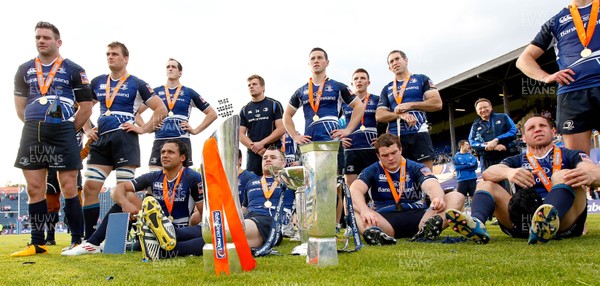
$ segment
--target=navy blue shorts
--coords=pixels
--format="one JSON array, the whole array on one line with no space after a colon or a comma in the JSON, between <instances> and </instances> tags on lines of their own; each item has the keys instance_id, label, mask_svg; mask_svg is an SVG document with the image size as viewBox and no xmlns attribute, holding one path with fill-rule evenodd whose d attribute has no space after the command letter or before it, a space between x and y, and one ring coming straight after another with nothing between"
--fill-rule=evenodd
<instances>
[{"instance_id":1,"label":"navy blue shorts","mask_svg":"<svg viewBox=\"0 0 600 286\"><path fill-rule=\"evenodd\" d=\"M390 224L394 230L394 237L397 238L411 237L415 235L418 231L419 224L422 218L426 211L426 209L410 209L408 210L380 213Z\"/></svg>"},{"instance_id":2,"label":"navy blue shorts","mask_svg":"<svg viewBox=\"0 0 600 286\"><path fill-rule=\"evenodd\" d=\"M87 164L92 164L108 166L115 168L126 166L140 167L140 150L138 134L134 132L126 132L121 129L107 133L102 134L97 141L91 143Z\"/></svg>"},{"instance_id":3,"label":"navy blue shorts","mask_svg":"<svg viewBox=\"0 0 600 286\"><path fill-rule=\"evenodd\" d=\"M600 117L598 114L598 110L600 110L600 87L594 87L592 88L585 89L564 93L566 94L559 94L557 98L557 128L560 134L573 134L591 130L593 129L600 130Z\"/></svg>"},{"instance_id":4,"label":"navy blue shorts","mask_svg":"<svg viewBox=\"0 0 600 286\"><path fill-rule=\"evenodd\" d=\"M39 121L30 120L25 122L22 132L18 153L14 165L17 168L29 170L48 169L54 169L59 171L66 170L79 170L83 167L80 155L80 151L73 122L63 122L59 124L52 124Z\"/></svg>"},{"instance_id":5,"label":"navy blue shorts","mask_svg":"<svg viewBox=\"0 0 600 286\"><path fill-rule=\"evenodd\" d=\"M163 146L167 139L154 139L152 150L149 161L149 166L155 166L162 167L162 165L160 159L160 154L162 147ZM193 166L192 155L191 140L188 138L175 138L181 141L187 146L188 150L188 154L187 158L188 166Z\"/></svg>"},{"instance_id":6,"label":"navy blue shorts","mask_svg":"<svg viewBox=\"0 0 600 286\"><path fill-rule=\"evenodd\" d=\"M269 236L271 229L271 225L274 220L273 217L266 215L261 214L254 212L248 212L244 217L244 219L248 219L254 221L256 225L263 240L263 243L266 242ZM280 235L279 239L276 243L276 246L280 244L282 240L282 235Z\"/></svg>"},{"instance_id":7,"label":"navy blue shorts","mask_svg":"<svg viewBox=\"0 0 600 286\"><path fill-rule=\"evenodd\" d=\"M435 159L435 155L432 142L430 136L428 132L420 132L413 134L401 135L402 155L406 158L414 161L421 162Z\"/></svg>"},{"instance_id":8,"label":"navy blue shorts","mask_svg":"<svg viewBox=\"0 0 600 286\"><path fill-rule=\"evenodd\" d=\"M457 182L457 191L464 195L465 196L467 196L467 194L472 197L473 196L476 189L476 179L471 179L473 180L465 180Z\"/></svg>"},{"instance_id":9,"label":"navy blue shorts","mask_svg":"<svg viewBox=\"0 0 600 286\"><path fill-rule=\"evenodd\" d=\"M377 153L376 153L375 149L362 149L360 150L345 150L344 154L345 156L345 167L344 174L359 174L367 167L373 164L378 161Z\"/></svg>"}]
</instances>

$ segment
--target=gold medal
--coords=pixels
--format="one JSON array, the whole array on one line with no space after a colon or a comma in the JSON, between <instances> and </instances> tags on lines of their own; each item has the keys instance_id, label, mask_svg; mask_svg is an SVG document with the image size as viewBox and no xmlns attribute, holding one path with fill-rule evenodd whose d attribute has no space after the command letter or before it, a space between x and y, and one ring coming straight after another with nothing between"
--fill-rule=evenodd
<instances>
[{"instance_id":1,"label":"gold medal","mask_svg":"<svg viewBox=\"0 0 600 286\"><path fill-rule=\"evenodd\" d=\"M584 58L588 57L592 54L592 50L588 48L586 48L582 50L580 54L582 58Z\"/></svg>"},{"instance_id":2,"label":"gold medal","mask_svg":"<svg viewBox=\"0 0 600 286\"><path fill-rule=\"evenodd\" d=\"M48 102L47 98L44 96L40 98L39 103L42 105L46 105Z\"/></svg>"},{"instance_id":3,"label":"gold medal","mask_svg":"<svg viewBox=\"0 0 600 286\"><path fill-rule=\"evenodd\" d=\"M168 219L172 222L173 221L173 217L172 216L168 216Z\"/></svg>"},{"instance_id":4,"label":"gold medal","mask_svg":"<svg viewBox=\"0 0 600 286\"><path fill-rule=\"evenodd\" d=\"M312 119L314 120L312 121L316 121L319 120L319 116L315 114Z\"/></svg>"},{"instance_id":5,"label":"gold medal","mask_svg":"<svg viewBox=\"0 0 600 286\"><path fill-rule=\"evenodd\" d=\"M103 114L106 116L110 116L112 114L110 110L108 108L107 111Z\"/></svg>"},{"instance_id":6,"label":"gold medal","mask_svg":"<svg viewBox=\"0 0 600 286\"><path fill-rule=\"evenodd\" d=\"M168 115L169 117L173 117L174 115L175 114L171 111L169 111Z\"/></svg>"},{"instance_id":7,"label":"gold medal","mask_svg":"<svg viewBox=\"0 0 600 286\"><path fill-rule=\"evenodd\" d=\"M271 200L267 200L266 202L265 200L264 206L267 208L271 208L272 204L270 201Z\"/></svg>"},{"instance_id":8,"label":"gold medal","mask_svg":"<svg viewBox=\"0 0 600 286\"><path fill-rule=\"evenodd\" d=\"M362 131L365 131L366 129L367 128L363 125L361 125L359 129Z\"/></svg>"}]
</instances>

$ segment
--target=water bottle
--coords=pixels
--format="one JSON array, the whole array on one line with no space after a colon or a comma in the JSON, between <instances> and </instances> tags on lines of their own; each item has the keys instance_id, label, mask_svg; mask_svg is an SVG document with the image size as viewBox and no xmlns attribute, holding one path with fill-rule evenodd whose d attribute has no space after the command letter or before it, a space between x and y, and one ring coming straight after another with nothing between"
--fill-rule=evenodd
<instances>
[{"instance_id":1,"label":"water bottle","mask_svg":"<svg viewBox=\"0 0 600 286\"><path fill-rule=\"evenodd\" d=\"M58 124L62 123L62 106L61 106L59 97L57 96L58 97L54 100L53 100L51 104L47 110L45 114L45 122L47 123L54 124Z\"/></svg>"}]
</instances>

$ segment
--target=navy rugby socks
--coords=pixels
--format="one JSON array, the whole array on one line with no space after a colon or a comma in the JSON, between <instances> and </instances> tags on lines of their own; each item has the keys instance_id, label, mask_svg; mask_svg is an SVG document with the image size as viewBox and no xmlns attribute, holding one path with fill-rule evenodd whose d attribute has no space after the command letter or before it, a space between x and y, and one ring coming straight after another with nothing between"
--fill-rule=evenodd
<instances>
[{"instance_id":1,"label":"navy rugby socks","mask_svg":"<svg viewBox=\"0 0 600 286\"><path fill-rule=\"evenodd\" d=\"M45 221L48 214L47 203L45 199L37 203L29 204L29 209L31 228L31 244L41 245L45 245L44 231Z\"/></svg>"},{"instance_id":2,"label":"navy rugby socks","mask_svg":"<svg viewBox=\"0 0 600 286\"><path fill-rule=\"evenodd\" d=\"M484 224L488 219L492 217L495 209L495 202L493 196L489 192L482 190L477 190L474 195L472 200L471 207L472 216L480 220Z\"/></svg>"},{"instance_id":3,"label":"navy rugby socks","mask_svg":"<svg viewBox=\"0 0 600 286\"><path fill-rule=\"evenodd\" d=\"M95 230L94 226L95 227L97 223L99 217L100 211L100 204L98 203L96 204L89 205L83 207L83 215L85 227L85 239L87 240L91 237Z\"/></svg>"},{"instance_id":4,"label":"navy rugby socks","mask_svg":"<svg viewBox=\"0 0 600 286\"><path fill-rule=\"evenodd\" d=\"M78 195L74 197L69 199L65 199L65 205L63 209L66 217L69 223L69 227L71 232L71 243L80 243L83 233L83 218L81 204Z\"/></svg>"},{"instance_id":5,"label":"navy rugby socks","mask_svg":"<svg viewBox=\"0 0 600 286\"><path fill-rule=\"evenodd\" d=\"M565 184L558 184L553 186L551 190L545 198L543 203L552 205L558 212L560 220L564 217L564 216L573 205L575 198L575 193L573 188Z\"/></svg>"}]
</instances>

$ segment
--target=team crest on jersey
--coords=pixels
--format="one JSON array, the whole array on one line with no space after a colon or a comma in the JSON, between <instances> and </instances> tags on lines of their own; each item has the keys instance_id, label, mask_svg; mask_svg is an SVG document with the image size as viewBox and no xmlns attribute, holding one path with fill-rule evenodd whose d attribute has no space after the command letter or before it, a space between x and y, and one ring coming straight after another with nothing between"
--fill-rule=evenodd
<instances>
[{"instance_id":1,"label":"team crest on jersey","mask_svg":"<svg viewBox=\"0 0 600 286\"><path fill-rule=\"evenodd\" d=\"M580 158L581 156L582 161L593 163L594 163L589 157L586 153L579 153Z\"/></svg>"},{"instance_id":2,"label":"team crest on jersey","mask_svg":"<svg viewBox=\"0 0 600 286\"><path fill-rule=\"evenodd\" d=\"M409 81L409 83L413 83L413 84L418 82L417 78L411 77Z\"/></svg>"},{"instance_id":3,"label":"team crest on jersey","mask_svg":"<svg viewBox=\"0 0 600 286\"><path fill-rule=\"evenodd\" d=\"M324 88L324 91L328 92L332 92L333 91L333 87L331 85L327 84L326 84Z\"/></svg>"},{"instance_id":4,"label":"team crest on jersey","mask_svg":"<svg viewBox=\"0 0 600 286\"><path fill-rule=\"evenodd\" d=\"M430 88L435 89L436 89L436 87L432 80L430 79L429 78L428 82L430 86Z\"/></svg>"},{"instance_id":5,"label":"team crest on jersey","mask_svg":"<svg viewBox=\"0 0 600 286\"><path fill-rule=\"evenodd\" d=\"M268 112L268 107L264 107L263 110L264 112Z\"/></svg>"},{"instance_id":6,"label":"team crest on jersey","mask_svg":"<svg viewBox=\"0 0 600 286\"><path fill-rule=\"evenodd\" d=\"M432 173L431 171L428 167L424 167L420 169L421 173L425 176L429 176L433 174Z\"/></svg>"},{"instance_id":7,"label":"team crest on jersey","mask_svg":"<svg viewBox=\"0 0 600 286\"><path fill-rule=\"evenodd\" d=\"M89 84L90 84L87 74L85 72L81 72L80 75L81 80L82 84L88 85Z\"/></svg>"},{"instance_id":8,"label":"team crest on jersey","mask_svg":"<svg viewBox=\"0 0 600 286\"><path fill-rule=\"evenodd\" d=\"M148 85L150 84L146 84L146 88L147 88L150 94L154 94L154 90ZM124 84L123 86L125 86Z\"/></svg>"}]
</instances>

